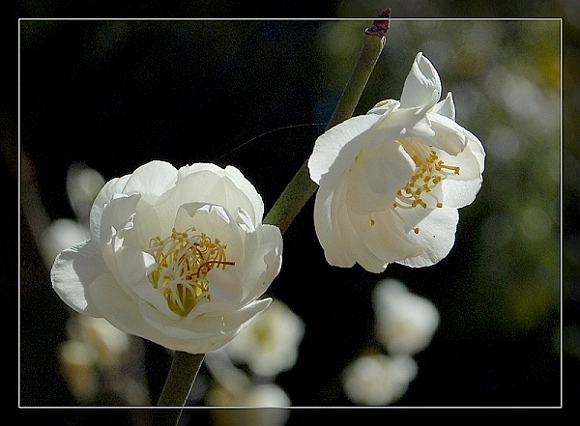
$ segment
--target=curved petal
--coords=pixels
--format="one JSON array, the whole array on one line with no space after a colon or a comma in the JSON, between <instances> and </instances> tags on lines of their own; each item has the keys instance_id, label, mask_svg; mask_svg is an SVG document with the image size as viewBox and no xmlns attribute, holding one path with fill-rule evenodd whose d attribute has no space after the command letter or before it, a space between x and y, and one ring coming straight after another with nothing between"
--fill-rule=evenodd
<instances>
[{"instance_id":1,"label":"curved petal","mask_svg":"<svg viewBox=\"0 0 580 426\"><path fill-rule=\"evenodd\" d=\"M194 226L197 233L204 233L214 241L219 240L222 244L227 245L226 254L229 260L239 262L243 258L244 248L244 243L236 222L232 216L221 206L211 204L193 203L189 203L181 206L178 210L175 220L174 228L178 231L182 232Z\"/></svg>"},{"instance_id":2,"label":"curved petal","mask_svg":"<svg viewBox=\"0 0 580 426\"><path fill-rule=\"evenodd\" d=\"M406 79L404 85L400 101L400 108L422 107L422 111L426 111L434 106L440 98L442 89L440 78L436 70L429 60L423 56L422 52L418 52L414 61L411 70Z\"/></svg>"},{"instance_id":3,"label":"curved petal","mask_svg":"<svg viewBox=\"0 0 580 426\"><path fill-rule=\"evenodd\" d=\"M352 267L356 263L356 259L350 251L346 250L348 244L340 227L337 227L336 216L332 209L333 204L333 200L336 195L332 189L324 187L320 187L317 192L315 200L314 211L314 217L315 231L319 241L324 250L325 257L330 265L342 267Z\"/></svg>"},{"instance_id":4,"label":"curved petal","mask_svg":"<svg viewBox=\"0 0 580 426\"><path fill-rule=\"evenodd\" d=\"M400 102L396 100L391 99L387 99L379 102L372 108L366 114L373 114L386 115L399 108Z\"/></svg>"},{"instance_id":5,"label":"curved petal","mask_svg":"<svg viewBox=\"0 0 580 426\"><path fill-rule=\"evenodd\" d=\"M420 230L419 234L413 235L417 244L423 247L423 253L417 256L395 262L410 267L423 267L435 264L448 255L455 241L455 234L459 216L457 209L444 207L439 209L435 209L420 222L416 225Z\"/></svg>"},{"instance_id":6,"label":"curved petal","mask_svg":"<svg viewBox=\"0 0 580 426\"><path fill-rule=\"evenodd\" d=\"M465 149L468 141L468 136L464 128L452 120L442 115L434 113L427 113L427 118L435 134L431 137L427 137L428 144L446 152L451 155L457 155Z\"/></svg>"},{"instance_id":7,"label":"curved petal","mask_svg":"<svg viewBox=\"0 0 580 426\"><path fill-rule=\"evenodd\" d=\"M251 203L253 207L253 209L244 208L237 200L226 206L233 212L237 207L241 207L248 212L252 212L254 224L261 222L264 215L264 204L262 198L259 194L256 189L240 171L235 166L227 166L225 170L228 175L228 181L235 185L239 191L232 191L231 194L239 192L243 193Z\"/></svg>"},{"instance_id":8,"label":"curved petal","mask_svg":"<svg viewBox=\"0 0 580 426\"><path fill-rule=\"evenodd\" d=\"M115 274L117 273L117 265L114 254L123 240L118 238L117 234L121 231L129 229L133 227L133 221L137 204L140 198L140 194L135 194L128 196L122 194L120 197L113 200L105 208L102 213L100 246L103 259L109 270Z\"/></svg>"},{"instance_id":9,"label":"curved petal","mask_svg":"<svg viewBox=\"0 0 580 426\"><path fill-rule=\"evenodd\" d=\"M455 121L455 108L451 92L448 92L445 98L441 101L436 104L429 112L436 113L446 117L451 120Z\"/></svg>"},{"instance_id":10,"label":"curved petal","mask_svg":"<svg viewBox=\"0 0 580 426\"><path fill-rule=\"evenodd\" d=\"M198 316L195 321L189 322L185 319L174 321L169 321L145 304L140 305L141 315L147 321L142 321L140 333L133 333L173 350L177 350L195 354L205 353L217 350L230 341L241 331L256 320L258 316L266 310L273 300L268 298L256 301L247 305L236 311L227 313Z\"/></svg>"},{"instance_id":11,"label":"curved petal","mask_svg":"<svg viewBox=\"0 0 580 426\"><path fill-rule=\"evenodd\" d=\"M349 204L349 208L360 213L367 213L384 210L392 205L397 192L407 184L411 178L416 166L400 144L393 141L381 141L370 144L366 144L357 157L351 169L345 177L347 188L347 195L346 200Z\"/></svg>"},{"instance_id":12,"label":"curved petal","mask_svg":"<svg viewBox=\"0 0 580 426\"><path fill-rule=\"evenodd\" d=\"M116 254L120 280L122 280L125 287L129 290L134 293L136 299L141 299L152 305L159 311L171 319L181 318L170 309L161 289L156 289L151 282L147 274L149 269L156 263L153 257L147 253L124 246Z\"/></svg>"},{"instance_id":13,"label":"curved petal","mask_svg":"<svg viewBox=\"0 0 580 426\"><path fill-rule=\"evenodd\" d=\"M241 282L244 289L242 304L252 301L264 294L280 271L282 263L283 243L281 232L276 226L270 225L262 225L256 231L256 242L253 250L249 250L250 245L246 243L245 246L248 250L244 270L245 274L241 278Z\"/></svg>"},{"instance_id":14,"label":"curved petal","mask_svg":"<svg viewBox=\"0 0 580 426\"><path fill-rule=\"evenodd\" d=\"M382 115L373 114L369 115L356 116L333 127L317 138L313 151L308 161L308 165L311 179L319 185L323 176L330 176L325 179L336 179L349 169L360 149L361 145L365 143L373 134L372 126L383 119Z\"/></svg>"},{"instance_id":15,"label":"curved petal","mask_svg":"<svg viewBox=\"0 0 580 426\"><path fill-rule=\"evenodd\" d=\"M442 202L444 206L452 208L461 208L467 206L472 203L475 199L479 190L480 190L482 183L481 179L466 181L449 179L444 182L443 191Z\"/></svg>"},{"instance_id":16,"label":"curved petal","mask_svg":"<svg viewBox=\"0 0 580 426\"><path fill-rule=\"evenodd\" d=\"M104 208L109 204L116 194L122 194L130 175L126 175L121 178L116 178L109 181L102 187L94 201L90 213L90 224L91 236L96 242L100 241L100 234L102 215Z\"/></svg>"},{"instance_id":17,"label":"curved petal","mask_svg":"<svg viewBox=\"0 0 580 426\"><path fill-rule=\"evenodd\" d=\"M138 193L142 195L144 200L150 203L154 203L156 199L170 187L174 185L177 179L177 169L169 163L162 161L152 161L139 167L133 172L128 180L124 189L124 193L129 194L134 193Z\"/></svg>"},{"instance_id":18,"label":"curved petal","mask_svg":"<svg viewBox=\"0 0 580 426\"><path fill-rule=\"evenodd\" d=\"M442 152L439 157L447 164L452 164L460 167L460 171L459 175L452 175L443 181L442 188L442 201L445 206L449 207L460 208L471 204L474 200L482 185L482 171L480 168L480 160L471 150L469 147L455 157L447 156Z\"/></svg>"},{"instance_id":19,"label":"curved petal","mask_svg":"<svg viewBox=\"0 0 580 426\"><path fill-rule=\"evenodd\" d=\"M391 263L405 258L417 256L421 253L422 249L404 230L404 225L399 217L398 219L391 208L381 212L377 212L372 215L373 221L373 225L369 226L365 223L364 233L361 233L367 247L381 259L386 264Z\"/></svg>"},{"instance_id":20,"label":"curved petal","mask_svg":"<svg viewBox=\"0 0 580 426\"><path fill-rule=\"evenodd\" d=\"M101 276L106 276L113 280L103 260L98 243L92 240L88 240L62 251L56 258L50 272L52 284L53 288L62 300L71 308L80 313L95 317L100 317L101 315L91 298L88 289L91 283Z\"/></svg>"},{"instance_id":21,"label":"curved petal","mask_svg":"<svg viewBox=\"0 0 580 426\"><path fill-rule=\"evenodd\" d=\"M185 166L180 169L180 180L187 176L201 173L200 177L195 179L204 180L203 185L209 184L217 189L217 183L220 182L223 187L221 191L215 194L216 198L209 198L202 194L212 193L213 191L196 192L199 198L188 200L191 201L204 201L225 206L229 211L234 211L238 208L242 208L249 213L255 223L261 221L264 213L264 205L261 197L255 188L247 178L234 166L228 166L224 169L212 163L197 163L190 166Z\"/></svg>"}]
</instances>

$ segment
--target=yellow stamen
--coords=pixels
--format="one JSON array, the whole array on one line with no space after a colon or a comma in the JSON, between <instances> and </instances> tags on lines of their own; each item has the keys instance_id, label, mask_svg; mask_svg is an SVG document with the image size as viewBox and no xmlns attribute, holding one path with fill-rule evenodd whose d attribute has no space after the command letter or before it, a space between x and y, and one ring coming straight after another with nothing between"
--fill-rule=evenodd
<instances>
[{"instance_id":1,"label":"yellow stamen","mask_svg":"<svg viewBox=\"0 0 580 426\"><path fill-rule=\"evenodd\" d=\"M224 269L228 266L234 266L235 262L227 261L226 254L227 244L222 244L219 239L213 240L204 233L195 234L196 229L192 227L183 232L179 232L173 229L171 235L163 240L158 236L150 240L148 252L155 258L156 268L149 272L149 279L155 288L161 290L171 310L181 316L185 316L203 299L210 299L207 275L212 268L219 267Z\"/></svg>"},{"instance_id":2,"label":"yellow stamen","mask_svg":"<svg viewBox=\"0 0 580 426\"><path fill-rule=\"evenodd\" d=\"M427 194L435 200L437 208L442 208L443 204L432 191L445 179L452 173L456 175L460 175L460 167L445 164L443 160L440 160L436 151L432 146L426 146L406 140L399 141L403 147L411 157L415 163L416 167L415 171L409 182L401 189L396 192L395 201L392 208L410 209L420 206L427 209L427 204L420 195ZM420 179L424 184L418 183Z\"/></svg>"}]
</instances>

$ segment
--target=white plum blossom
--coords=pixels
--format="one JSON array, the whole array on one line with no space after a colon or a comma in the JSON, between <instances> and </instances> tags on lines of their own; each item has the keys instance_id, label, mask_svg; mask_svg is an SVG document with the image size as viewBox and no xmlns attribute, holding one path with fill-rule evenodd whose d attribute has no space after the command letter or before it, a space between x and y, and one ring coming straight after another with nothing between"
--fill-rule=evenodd
<instances>
[{"instance_id":1,"label":"white plum blossom","mask_svg":"<svg viewBox=\"0 0 580 426\"><path fill-rule=\"evenodd\" d=\"M212 424L218 426L234 425L241 426L282 426L286 424L290 415L291 402L285 391L278 385L274 383L267 383L263 384L250 384L240 393L232 393L222 386L216 386L210 390L207 396L207 405L219 408L210 410ZM227 409L227 407L242 408L244 409Z\"/></svg>"},{"instance_id":2,"label":"white plum blossom","mask_svg":"<svg viewBox=\"0 0 580 426\"><path fill-rule=\"evenodd\" d=\"M107 182L96 197L90 212L90 238L61 252L57 257L51 270L53 288L66 304L79 313L104 318L120 330L152 341L172 350L194 353L204 353L218 349L228 342L268 307L271 302L269 298L260 299L280 270L282 255L282 237L278 227L262 224L264 208L262 199L253 186L236 167L229 166L224 169L212 164L198 163L177 169L167 162L152 161L136 169L133 173Z\"/></svg>"},{"instance_id":3,"label":"white plum blossom","mask_svg":"<svg viewBox=\"0 0 580 426\"><path fill-rule=\"evenodd\" d=\"M442 87L439 74L429 61L419 52L405 81L400 100L384 100L366 114L353 117L331 128L318 138L308 162L311 179L319 185L315 200L314 217L316 233L329 263L334 266L351 267L357 262L366 270L377 273L384 271L388 264L393 262L413 267L431 266L446 257L454 243L459 209L473 202L481 186L485 154L481 143L476 136L455 122L455 109L451 93L441 100Z\"/></svg>"},{"instance_id":4,"label":"white plum blossom","mask_svg":"<svg viewBox=\"0 0 580 426\"><path fill-rule=\"evenodd\" d=\"M431 301L409 291L407 287L397 280L387 279L378 283L373 292L373 305L375 316L375 334L378 340L391 355L399 354L414 355L422 351L429 345L438 326L440 317L437 309Z\"/></svg>"},{"instance_id":5,"label":"white plum blossom","mask_svg":"<svg viewBox=\"0 0 580 426\"><path fill-rule=\"evenodd\" d=\"M271 305L263 315L236 338L224 346L223 351L235 361L246 363L254 373L264 376L274 376L289 369L295 365L298 355L298 349L304 335L304 322L285 304L281 300L274 299Z\"/></svg>"},{"instance_id":6,"label":"white plum blossom","mask_svg":"<svg viewBox=\"0 0 580 426\"><path fill-rule=\"evenodd\" d=\"M349 400L358 405L375 406L389 405L400 399L406 392L411 381L416 377L418 370L417 364L410 356L404 355L390 356L380 353L360 355L343 371L342 378L343 388Z\"/></svg>"}]
</instances>

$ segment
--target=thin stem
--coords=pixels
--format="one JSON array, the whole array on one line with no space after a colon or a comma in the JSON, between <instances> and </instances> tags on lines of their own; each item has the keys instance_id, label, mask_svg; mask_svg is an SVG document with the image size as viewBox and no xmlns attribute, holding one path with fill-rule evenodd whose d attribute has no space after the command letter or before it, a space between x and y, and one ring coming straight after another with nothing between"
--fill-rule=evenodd
<instances>
[{"instance_id":1,"label":"thin stem","mask_svg":"<svg viewBox=\"0 0 580 426\"><path fill-rule=\"evenodd\" d=\"M158 407L184 407L186 403L205 354L191 354L184 352L176 351L163 389L157 404ZM177 426L182 412L182 408L159 408L154 411L152 426Z\"/></svg>"},{"instance_id":2,"label":"thin stem","mask_svg":"<svg viewBox=\"0 0 580 426\"><path fill-rule=\"evenodd\" d=\"M330 120L327 126L327 130L332 127L351 117L358 103L372 71L385 44L385 34L389 27L390 9L386 9L381 15L382 19L374 21L372 25L364 33L361 53ZM317 189L317 185L310 178L306 160L294 177L288 184L264 219L264 223L277 225L283 234L290 224Z\"/></svg>"},{"instance_id":3,"label":"thin stem","mask_svg":"<svg viewBox=\"0 0 580 426\"><path fill-rule=\"evenodd\" d=\"M380 16L364 33L362 49L356 65L327 126L328 129L351 117L372 71L385 44L385 34L389 26L390 9L386 9ZM193 354L177 351L174 355L173 361L155 411L153 417L153 426L176 426L178 423L205 354ZM306 161L287 186L264 219L264 223L277 225L283 234L290 224L316 190L317 186L310 178Z\"/></svg>"}]
</instances>

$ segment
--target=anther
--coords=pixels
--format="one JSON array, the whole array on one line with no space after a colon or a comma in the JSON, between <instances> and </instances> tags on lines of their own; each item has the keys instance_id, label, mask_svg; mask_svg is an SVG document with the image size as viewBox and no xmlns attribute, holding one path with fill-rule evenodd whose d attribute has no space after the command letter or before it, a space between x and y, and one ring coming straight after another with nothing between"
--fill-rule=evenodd
<instances>
[{"instance_id":1,"label":"anther","mask_svg":"<svg viewBox=\"0 0 580 426\"><path fill-rule=\"evenodd\" d=\"M210 299L207 275L212 268L219 267L224 269L228 266L234 266L235 262L227 261L225 251L227 246L218 239L213 240L204 233L190 235L196 231L194 226L181 233L173 229L170 237L163 240L158 236L151 239L148 252L155 258L156 268L149 272L149 278L154 287L162 292L171 310L182 316L186 316L201 299Z\"/></svg>"},{"instance_id":2,"label":"anther","mask_svg":"<svg viewBox=\"0 0 580 426\"><path fill-rule=\"evenodd\" d=\"M436 208L442 208L443 204L432 191L438 185L453 172L456 176L460 174L460 167L446 164L440 159L433 147L421 145L410 140L406 140L400 143L415 162L416 168L414 173L407 184L401 189L396 192L395 201L393 204L393 208L411 209L420 206L427 209L427 205L420 195L425 193L431 196L436 202ZM422 184L416 184L418 180L422 180Z\"/></svg>"}]
</instances>

